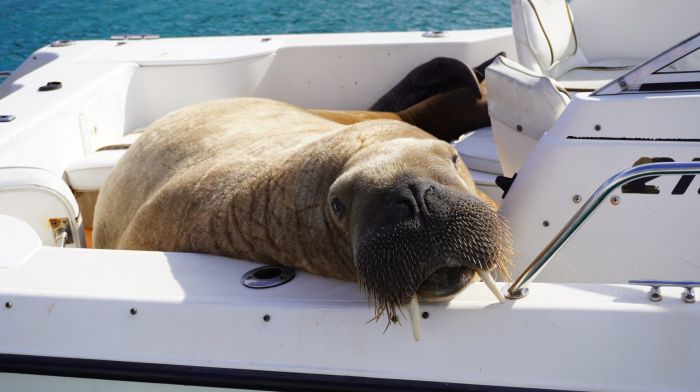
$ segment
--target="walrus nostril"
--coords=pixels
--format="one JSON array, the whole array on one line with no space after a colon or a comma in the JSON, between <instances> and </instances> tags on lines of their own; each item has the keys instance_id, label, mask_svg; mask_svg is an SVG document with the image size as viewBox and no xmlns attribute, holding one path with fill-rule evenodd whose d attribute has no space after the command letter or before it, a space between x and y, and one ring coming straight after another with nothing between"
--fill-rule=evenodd
<instances>
[{"instance_id":1,"label":"walrus nostril","mask_svg":"<svg viewBox=\"0 0 700 392\"><path fill-rule=\"evenodd\" d=\"M419 210L416 200L411 190L405 186L400 189L392 193L389 206L391 216L396 219L409 219L415 216Z\"/></svg>"},{"instance_id":2,"label":"walrus nostril","mask_svg":"<svg viewBox=\"0 0 700 392\"><path fill-rule=\"evenodd\" d=\"M427 212L425 197L428 192L435 190L434 186L427 183L417 182L402 186L391 194L389 203L391 214L394 218L401 219L408 219L416 217L418 214Z\"/></svg>"}]
</instances>

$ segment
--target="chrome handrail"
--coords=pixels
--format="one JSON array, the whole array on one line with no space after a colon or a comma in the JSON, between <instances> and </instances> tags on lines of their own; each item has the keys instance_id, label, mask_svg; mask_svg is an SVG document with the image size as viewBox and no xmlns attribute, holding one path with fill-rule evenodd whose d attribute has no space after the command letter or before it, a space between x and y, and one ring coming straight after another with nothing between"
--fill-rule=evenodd
<instances>
[{"instance_id":1,"label":"chrome handrail","mask_svg":"<svg viewBox=\"0 0 700 392\"><path fill-rule=\"evenodd\" d=\"M700 162L664 162L662 163L650 163L632 167L622 171L613 176L600 186L587 201L535 258L531 263L518 277L508 289L507 298L515 300L526 296L528 292L527 286L532 282L539 273L551 260L561 248L615 188L642 177L687 174L700 174Z\"/></svg>"}]
</instances>

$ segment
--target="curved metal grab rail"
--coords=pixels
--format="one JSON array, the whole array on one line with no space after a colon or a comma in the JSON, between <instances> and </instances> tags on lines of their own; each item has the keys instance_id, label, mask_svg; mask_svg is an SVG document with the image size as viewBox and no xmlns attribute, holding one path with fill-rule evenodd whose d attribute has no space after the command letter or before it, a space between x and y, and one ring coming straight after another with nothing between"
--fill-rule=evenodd
<instances>
[{"instance_id":1,"label":"curved metal grab rail","mask_svg":"<svg viewBox=\"0 0 700 392\"><path fill-rule=\"evenodd\" d=\"M513 300L526 296L528 292L527 286L531 283L542 269L547 265L560 249L615 188L642 177L687 174L700 174L700 162L664 162L645 164L629 168L618 173L609 179L599 187L587 201L565 225L549 243L535 258L527 268L523 271L509 288L506 297Z\"/></svg>"}]
</instances>

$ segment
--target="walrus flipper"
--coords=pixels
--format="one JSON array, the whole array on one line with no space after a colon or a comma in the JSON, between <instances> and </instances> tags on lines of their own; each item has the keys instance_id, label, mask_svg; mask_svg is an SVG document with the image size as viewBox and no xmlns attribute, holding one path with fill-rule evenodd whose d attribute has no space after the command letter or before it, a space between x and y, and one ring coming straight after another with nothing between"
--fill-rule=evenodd
<instances>
[{"instance_id":1,"label":"walrus flipper","mask_svg":"<svg viewBox=\"0 0 700 392\"><path fill-rule=\"evenodd\" d=\"M472 70L466 65L460 61L452 58L438 57L418 66L410 72L395 86L370 107L369 111L399 112L419 103L435 95L464 87L470 88L477 97L481 98L478 79Z\"/></svg>"}]
</instances>

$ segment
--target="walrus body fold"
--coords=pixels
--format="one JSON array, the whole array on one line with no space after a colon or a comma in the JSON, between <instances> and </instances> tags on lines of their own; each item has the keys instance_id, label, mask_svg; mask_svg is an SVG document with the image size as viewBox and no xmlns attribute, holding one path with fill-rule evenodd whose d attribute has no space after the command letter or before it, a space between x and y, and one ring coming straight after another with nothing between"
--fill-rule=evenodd
<instances>
[{"instance_id":1,"label":"walrus body fold","mask_svg":"<svg viewBox=\"0 0 700 392\"><path fill-rule=\"evenodd\" d=\"M380 312L408 302L415 293L440 299L465 286L477 270L504 269L510 257L509 234L504 222L476 188L463 164L456 157L454 148L419 129L398 120L380 119L345 125L291 105L266 99L240 98L206 102L171 113L150 126L122 158L101 191L95 211L95 247L209 253L262 262L282 264L326 276L359 282L371 295ZM431 244L407 244L391 233L399 226L409 241L435 241ZM406 277L406 282L386 282L391 276ZM438 248L446 246L450 249L443 258ZM461 214L458 220L450 216L453 210ZM459 230L464 230L468 237L460 237Z\"/></svg>"}]
</instances>

